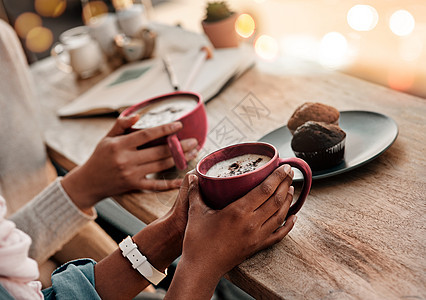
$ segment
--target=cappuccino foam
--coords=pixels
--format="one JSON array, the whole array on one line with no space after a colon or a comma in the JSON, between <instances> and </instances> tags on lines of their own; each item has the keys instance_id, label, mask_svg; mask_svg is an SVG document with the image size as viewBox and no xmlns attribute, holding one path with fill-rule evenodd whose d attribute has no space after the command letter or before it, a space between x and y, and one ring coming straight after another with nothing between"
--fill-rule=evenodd
<instances>
[{"instance_id":1,"label":"cappuccino foam","mask_svg":"<svg viewBox=\"0 0 426 300\"><path fill-rule=\"evenodd\" d=\"M187 97L175 97L163 100L146 106L142 108L135 113L140 116L139 119L132 127L136 129L141 129L154 127L170 123L177 120L185 115L189 112L193 110L197 105L197 101L195 99Z\"/></svg>"},{"instance_id":2,"label":"cappuccino foam","mask_svg":"<svg viewBox=\"0 0 426 300\"><path fill-rule=\"evenodd\" d=\"M227 160L221 161L212 166L207 172L206 175L212 177L229 177L238 175L250 172L255 170L259 168L269 162L272 159L268 156L256 154L246 154L244 155L238 156Z\"/></svg>"}]
</instances>

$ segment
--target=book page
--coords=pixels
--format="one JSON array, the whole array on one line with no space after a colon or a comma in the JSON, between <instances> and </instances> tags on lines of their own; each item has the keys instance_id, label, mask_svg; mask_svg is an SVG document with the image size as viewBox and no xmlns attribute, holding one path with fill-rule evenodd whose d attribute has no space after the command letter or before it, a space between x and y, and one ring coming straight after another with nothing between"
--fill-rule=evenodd
<instances>
[{"instance_id":1,"label":"book page","mask_svg":"<svg viewBox=\"0 0 426 300\"><path fill-rule=\"evenodd\" d=\"M134 65L128 65L117 70L83 94L65 106L58 110L58 116L68 116L87 115L109 113L120 110L123 105L123 101L127 102L127 98L134 90L138 88L139 83L143 83L142 78L156 72L155 65L152 61L147 61L142 64ZM139 72L139 77L131 76L125 80L124 78L133 72L133 74Z\"/></svg>"},{"instance_id":2,"label":"book page","mask_svg":"<svg viewBox=\"0 0 426 300\"><path fill-rule=\"evenodd\" d=\"M102 81L67 105L59 109L58 115L62 117L92 115L115 112L120 112L126 108L147 99L174 91L160 55L155 58L122 66ZM213 57L204 62L190 86L185 90L200 93L205 102L217 94L224 85L231 79L254 64L254 57L251 47L242 46L237 48L217 49L213 50ZM187 50L179 49L168 40L168 45L162 42L163 50L167 48L171 64L181 86L185 82L193 67L194 62L201 50L197 43L203 46L204 38L195 39L199 34L189 33L192 43L197 46ZM177 28L178 32L183 32L180 38L189 32ZM171 32L167 31L169 37Z\"/></svg>"}]
</instances>

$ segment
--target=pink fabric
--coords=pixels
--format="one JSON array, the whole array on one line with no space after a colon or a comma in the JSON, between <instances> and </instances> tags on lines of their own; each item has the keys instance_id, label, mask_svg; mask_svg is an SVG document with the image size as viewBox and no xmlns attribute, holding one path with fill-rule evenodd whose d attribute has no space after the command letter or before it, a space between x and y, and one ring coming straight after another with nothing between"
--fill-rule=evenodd
<instances>
[{"instance_id":1,"label":"pink fabric","mask_svg":"<svg viewBox=\"0 0 426 300\"><path fill-rule=\"evenodd\" d=\"M0 284L16 299L44 299L41 290L41 282L35 281L39 276L38 267L36 261L28 257L28 253L31 242L31 239L28 235L16 228L15 224L5 218L7 210L4 198L0 196Z\"/></svg>"}]
</instances>

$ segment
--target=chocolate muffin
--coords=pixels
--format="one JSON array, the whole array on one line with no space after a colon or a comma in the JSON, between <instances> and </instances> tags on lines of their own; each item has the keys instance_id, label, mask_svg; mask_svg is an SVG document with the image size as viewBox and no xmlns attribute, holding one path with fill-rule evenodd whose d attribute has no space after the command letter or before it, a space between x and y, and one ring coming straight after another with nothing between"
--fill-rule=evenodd
<instances>
[{"instance_id":1,"label":"chocolate muffin","mask_svg":"<svg viewBox=\"0 0 426 300\"><path fill-rule=\"evenodd\" d=\"M295 110L293 114L288 121L287 126L291 133L293 134L296 129L303 124L308 121L323 122L329 124L334 124L338 125L338 122L340 115L339 111L335 108L321 103L306 102Z\"/></svg>"},{"instance_id":2,"label":"chocolate muffin","mask_svg":"<svg viewBox=\"0 0 426 300\"><path fill-rule=\"evenodd\" d=\"M338 125L329 124L322 122L308 121L296 129L292 138L291 146L296 156L306 161L313 170L327 169L340 163L344 158L346 134Z\"/></svg>"}]
</instances>

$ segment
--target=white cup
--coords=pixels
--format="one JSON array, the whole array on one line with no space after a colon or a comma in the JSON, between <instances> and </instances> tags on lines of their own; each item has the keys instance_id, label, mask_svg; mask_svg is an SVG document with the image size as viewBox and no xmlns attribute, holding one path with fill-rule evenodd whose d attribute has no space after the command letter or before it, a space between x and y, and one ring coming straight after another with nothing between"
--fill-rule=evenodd
<instances>
[{"instance_id":1,"label":"white cup","mask_svg":"<svg viewBox=\"0 0 426 300\"><path fill-rule=\"evenodd\" d=\"M103 52L108 56L112 56L116 50L114 44L114 39L119 33L117 22L117 16L113 13L107 13L92 18L89 20L88 25L90 35L98 42Z\"/></svg>"},{"instance_id":2,"label":"white cup","mask_svg":"<svg viewBox=\"0 0 426 300\"><path fill-rule=\"evenodd\" d=\"M55 57L58 68L66 72L70 72L74 71L80 78L87 78L96 74L102 65L103 61L103 55L97 42L91 38L88 32L88 28L85 26L80 26L68 30L62 33L59 37L59 43L55 44L51 51L52 56Z\"/></svg>"},{"instance_id":3,"label":"white cup","mask_svg":"<svg viewBox=\"0 0 426 300\"><path fill-rule=\"evenodd\" d=\"M118 23L123 33L128 36L133 37L143 28L144 24L144 6L141 4L135 4L131 6L131 7L117 11L117 15Z\"/></svg>"}]
</instances>

